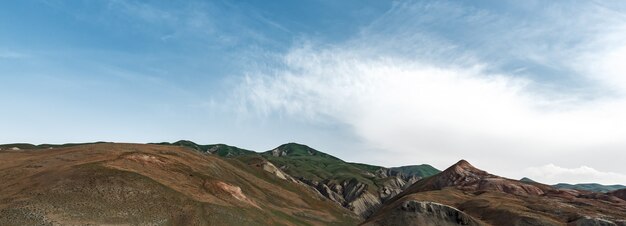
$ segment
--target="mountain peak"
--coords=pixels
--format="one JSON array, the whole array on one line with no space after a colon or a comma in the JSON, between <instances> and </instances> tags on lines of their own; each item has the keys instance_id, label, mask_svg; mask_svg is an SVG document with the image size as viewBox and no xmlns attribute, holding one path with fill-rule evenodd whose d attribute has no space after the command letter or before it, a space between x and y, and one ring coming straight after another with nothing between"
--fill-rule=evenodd
<instances>
[{"instance_id":1,"label":"mountain peak","mask_svg":"<svg viewBox=\"0 0 626 226\"><path fill-rule=\"evenodd\" d=\"M540 195L545 193L544 189L547 190L552 189L548 186L539 184L531 184L509 179L494 175L488 173L475 167L465 160L460 160L460 161L438 174L421 182L412 185L411 191L415 192L441 189L445 187L455 187L463 190L478 191L480 190L495 191L506 193L521 195Z\"/></svg>"},{"instance_id":2,"label":"mountain peak","mask_svg":"<svg viewBox=\"0 0 626 226\"><path fill-rule=\"evenodd\" d=\"M537 182L527 177L524 177L520 179L520 182L533 183L537 183Z\"/></svg>"},{"instance_id":3,"label":"mountain peak","mask_svg":"<svg viewBox=\"0 0 626 226\"><path fill-rule=\"evenodd\" d=\"M463 159L460 160L452 166L454 166L464 168L476 168L473 166L467 161Z\"/></svg>"},{"instance_id":4,"label":"mountain peak","mask_svg":"<svg viewBox=\"0 0 626 226\"><path fill-rule=\"evenodd\" d=\"M290 142L292 143L287 143L280 146L272 150L263 153L277 157L290 156L290 157L301 156L299 157L305 156L325 158L328 158L342 161L341 160L331 155L321 152L306 145Z\"/></svg>"},{"instance_id":5,"label":"mountain peak","mask_svg":"<svg viewBox=\"0 0 626 226\"><path fill-rule=\"evenodd\" d=\"M478 176L484 176L488 175L488 173L475 167L472 165L467 161L462 159L455 164L451 166L447 169L442 172L442 174L444 174L452 176L451 174L457 175L460 176L471 176L469 175Z\"/></svg>"}]
</instances>

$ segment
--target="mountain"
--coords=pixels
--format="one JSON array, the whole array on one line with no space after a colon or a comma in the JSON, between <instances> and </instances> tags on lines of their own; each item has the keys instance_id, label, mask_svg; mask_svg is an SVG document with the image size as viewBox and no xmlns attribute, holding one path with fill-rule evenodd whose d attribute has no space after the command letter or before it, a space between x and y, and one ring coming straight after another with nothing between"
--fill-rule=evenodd
<instances>
[{"instance_id":1,"label":"mountain","mask_svg":"<svg viewBox=\"0 0 626 226\"><path fill-rule=\"evenodd\" d=\"M626 188L626 186L622 185L603 185L595 183L574 184L560 183L559 184L553 185L553 187L561 189L570 189L581 190L597 192L608 192L612 191Z\"/></svg>"},{"instance_id":2,"label":"mountain","mask_svg":"<svg viewBox=\"0 0 626 226\"><path fill-rule=\"evenodd\" d=\"M100 143L48 149L10 150L0 150L0 221L0 225L46 225L50 224L71 225L119 225L123 224L144 225L354 225L361 221L356 215L321 196L307 186L277 176L261 160L251 165L235 159L203 154L184 146L164 145Z\"/></svg>"},{"instance_id":3,"label":"mountain","mask_svg":"<svg viewBox=\"0 0 626 226\"><path fill-rule=\"evenodd\" d=\"M533 183L537 183L537 182L529 178L525 177L524 176L521 180L520 178L520 182Z\"/></svg>"},{"instance_id":4,"label":"mountain","mask_svg":"<svg viewBox=\"0 0 626 226\"><path fill-rule=\"evenodd\" d=\"M420 165L411 165L407 166L395 167L390 168L390 171L393 172L404 175L411 176L416 176L424 178L427 177L440 173L441 171L427 164L422 164Z\"/></svg>"},{"instance_id":5,"label":"mountain","mask_svg":"<svg viewBox=\"0 0 626 226\"><path fill-rule=\"evenodd\" d=\"M154 143L160 145L171 145L178 146L187 147L200 152L209 154L213 154L224 157L228 157L244 155L256 154L256 152L236 147L223 144L218 144L200 145L188 140L182 140L172 143L163 142L161 143Z\"/></svg>"},{"instance_id":6,"label":"mountain","mask_svg":"<svg viewBox=\"0 0 626 226\"><path fill-rule=\"evenodd\" d=\"M293 143L288 143L261 154L262 156L289 175L317 190L322 195L364 218L368 217L381 203L398 194L405 188L421 178L418 173L428 175L433 170L427 167L423 171L416 171L412 174L401 174L384 167L355 163L349 163L335 157L301 144ZM420 167L410 169L418 170Z\"/></svg>"},{"instance_id":7,"label":"mountain","mask_svg":"<svg viewBox=\"0 0 626 226\"><path fill-rule=\"evenodd\" d=\"M558 183L560 184L551 185L554 187L558 189L568 189L579 190L605 193L608 192L612 191L626 188L626 186L622 185L604 185L596 183L586 183L576 184ZM525 182L536 183L535 181L529 178L525 177L521 179L520 180L520 181Z\"/></svg>"},{"instance_id":8,"label":"mountain","mask_svg":"<svg viewBox=\"0 0 626 226\"><path fill-rule=\"evenodd\" d=\"M440 173L431 177L418 181L398 195L388 201L373 214L363 225L420 225L418 219L440 222L436 225L458 225L463 223L477 225L605 225L626 224L626 201L609 194L586 191L556 189L551 186L533 182L523 182L497 176L476 168L466 161L462 160ZM417 208L411 206L424 206L426 205L434 206L428 211L420 211L423 207ZM440 212L445 214L433 215L432 211Z\"/></svg>"},{"instance_id":9,"label":"mountain","mask_svg":"<svg viewBox=\"0 0 626 226\"><path fill-rule=\"evenodd\" d=\"M52 145L8 144L0 147L0 225L128 225L358 225L626 225L626 189L616 190L607 193L559 188L535 182L529 179L513 180L488 173L462 160L441 172L429 165L418 165L389 168L359 163L351 163L301 144L289 143L265 152L256 152L222 144L202 145L183 140L172 143L143 144L99 143Z\"/></svg>"}]
</instances>

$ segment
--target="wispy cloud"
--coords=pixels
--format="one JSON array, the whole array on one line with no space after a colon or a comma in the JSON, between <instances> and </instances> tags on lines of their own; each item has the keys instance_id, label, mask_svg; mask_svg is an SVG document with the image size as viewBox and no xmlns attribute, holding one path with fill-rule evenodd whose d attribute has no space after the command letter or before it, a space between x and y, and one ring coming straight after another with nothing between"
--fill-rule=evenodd
<instances>
[{"instance_id":1,"label":"wispy cloud","mask_svg":"<svg viewBox=\"0 0 626 226\"><path fill-rule=\"evenodd\" d=\"M587 166L582 166L575 168L565 168L552 164L548 164L543 166L527 168L525 171L530 178L536 181L549 184L564 183L599 183L609 185L619 182L626 181L626 174L622 174L613 172L603 172Z\"/></svg>"},{"instance_id":2,"label":"wispy cloud","mask_svg":"<svg viewBox=\"0 0 626 226\"><path fill-rule=\"evenodd\" d=\"M571 20L575 24L590 19L585 25L608 26L612 29L626 24L622 21L604 20L598 15L602 8L579 14L572 8L560 5L552 5L538 16L554 20L531 21L520 24L513 18L487 11L459 5L446 5L417 3L397 6L350 41L339 45L319 45L306 42L295 47L283 57L281 66L266 70L251 69L239 88L239 100L247 111L264 114L280 114L304 120L332 122L347 125L371 147L388 151L390 157L385 160L361 159L390 165L407 164L428 161L442 168L459 158L478 160L491 171L510 172L543 162L543 158L561 158L549 159L559 165L564 161L596 166L615 161L603 158L587 159L581 157L580 153L592 151L608 155L626 147L626 97L602 89L608 84L588 82L576 86L567 80L599 79L603 76L594 61L576 61L576 66L567 61L593 56L606 64L605 70L615 78L626 72L618 61L623 51L606 52L607 47L587 48L595 43L599 45L608 34L626 38L626 33L598 27L572 28L564 25ZM523 76L518 76L520 65L526 68L544 64L555 68L525 71ZM462 40L463 32L456 38L454 28L469 32L469 42ZM452 23L449 27L426 27L440 21ZM556 35L552 28L566 27L565 36ZM484 33L467 31L467 27L480 29L482 25L488 26ZM623 177L611 177L612 183L626 183ZM506 65L517 65L514 69L509 70ZM587 34L592 30L601 33Z\"/></svg>"}]
</instances>

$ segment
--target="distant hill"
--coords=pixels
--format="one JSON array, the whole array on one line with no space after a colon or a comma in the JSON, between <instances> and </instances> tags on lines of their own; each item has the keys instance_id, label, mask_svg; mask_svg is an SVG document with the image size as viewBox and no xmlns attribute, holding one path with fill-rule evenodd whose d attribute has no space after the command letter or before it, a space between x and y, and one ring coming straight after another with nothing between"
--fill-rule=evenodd
<instances>
[{"instance_id":1,"label":"distant hill","mask_svg":"<svg viewBox=\"0 0 626 226\"><path fill-rule=\"evenodd\" d=\"M418 176L423 178L432 176L441 172L441 171L428 164L422 164L420 165L414 165L398 167L394 167L390 168L390 171L412 176Z\"/></svg>"},{"instance_id":2,"label":"distant hill","mask_svg":"<svg viewBox=\"0 0 626 226\"><path fill-rule=\"evenodd\" d=\"M23 150L42 149L46 149L59 148L76 146L80 145L95 144L99 144L108 143L106 142L92 142L88 143L77 143L55 144L43 144L37 145L26 143L20 143L4 144L0 144L0 150Z\"/></svg>"},{"instance_id":3,"label":"distant hill","mask_svg":"<svg viewBox=\"0 0 626 226\"><path fill-rule=\"evenodd\" d=\"M519 180L522 182L533 183L537 183L537 182L529 178L525 177L523 177L523 178Z\"/></svg>"},{"instance_id":4,"label":"distant hill","mask_svg":"<svg viewBox=\"0 0 626 226\"><path fill-rule=\"evenodd\" d=\"M612 191L626 188L626 186L622 185L605 185L594 183L572 184L562 183L558 183L560 184L553 185L553 187L561 189L572 189L589 191L598 192L602 192L604 193Z\"/></svg>"},{"instance_id":5,"label":"distant hill","mask_svg":"<svg viewBox=\"0 0 626 226\"><path fill-rule=\"evenodd\" d=\"M626 188L626 186L622 185L604 185L596 183L589 183L573 184L563 183L559 183L551 186L555 187L553 188L564 189L572 189L577 190L588 191L604 193L617 190ZM533 183L537 183L537 182L529 178L525 177L520 180L520 181L524 182Z\"/></svg>"},{"instance_id":6,"label":"distant hill","mask_svg":"<svg viewBox=\"0 0 626 226\"><path fill-rule=\"evenodd\" d=\"M222 144L218 144L200 145L188 140L182 140L172 143L165 142L159 143L154 143L160 145L171 145L187 147L200 152L205 153L218 155L224 157L229 157L238 156L242 155L255 154L256 152L249 150L243 149L233 146Z\"/></svg>"}]
</instances>

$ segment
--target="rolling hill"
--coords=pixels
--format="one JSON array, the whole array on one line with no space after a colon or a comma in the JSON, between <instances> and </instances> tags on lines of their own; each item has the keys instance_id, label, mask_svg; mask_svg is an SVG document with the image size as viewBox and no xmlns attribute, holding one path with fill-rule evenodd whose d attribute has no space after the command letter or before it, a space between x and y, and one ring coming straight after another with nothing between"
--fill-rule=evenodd
<instances>
[{"instance_id":1,"label":"rolling hill","mask_svg":"<svg viewBox=\"0 0 626 226\"><path fill-rule=\"evenodd\" d=\"M527 178L519 181L501 177L476 168L463 160L441 172L429 165L418 165L389 168L359 163L350 163L302 144L288 143L266 152L256 152L223 144L203 145L184 140L172 143L140 144L108 143L103 142L83 144L49 145L14 144L0 145L0 215L0 225L118 225L122 224L141 225L425 225L626 225L626 211L625 188L606 193L555 187L535 182Z\"/></svg>"},{"instance_id":2,"label":"rolling hill","mask_svg":"<svg viewBox=\"0 0 626 226\"><path fill-rule=\"evenodd\" d=\"M168 145L124 144L102 143L47 149L13 150L0 151L0 225L92 224L195 225L354 225L360 221L356 215L326 199L305 186L278 177L260 168L236 160L201 154L188 148Z\"/></svg>"},{"instance_id":3,"label":"rolling hill","mask_svg":"<svg viewBox=\"0 0 626 226\"><path fill-rule=\"evenodd\" d=\"M553 187L561 189L570 189L581 190L597 192L608 192L612 191L626 188L626 186L622 185L605 185L594 183L575 184L559 183L560 184L553 185Z\"/></svg>"}]
</instances>

